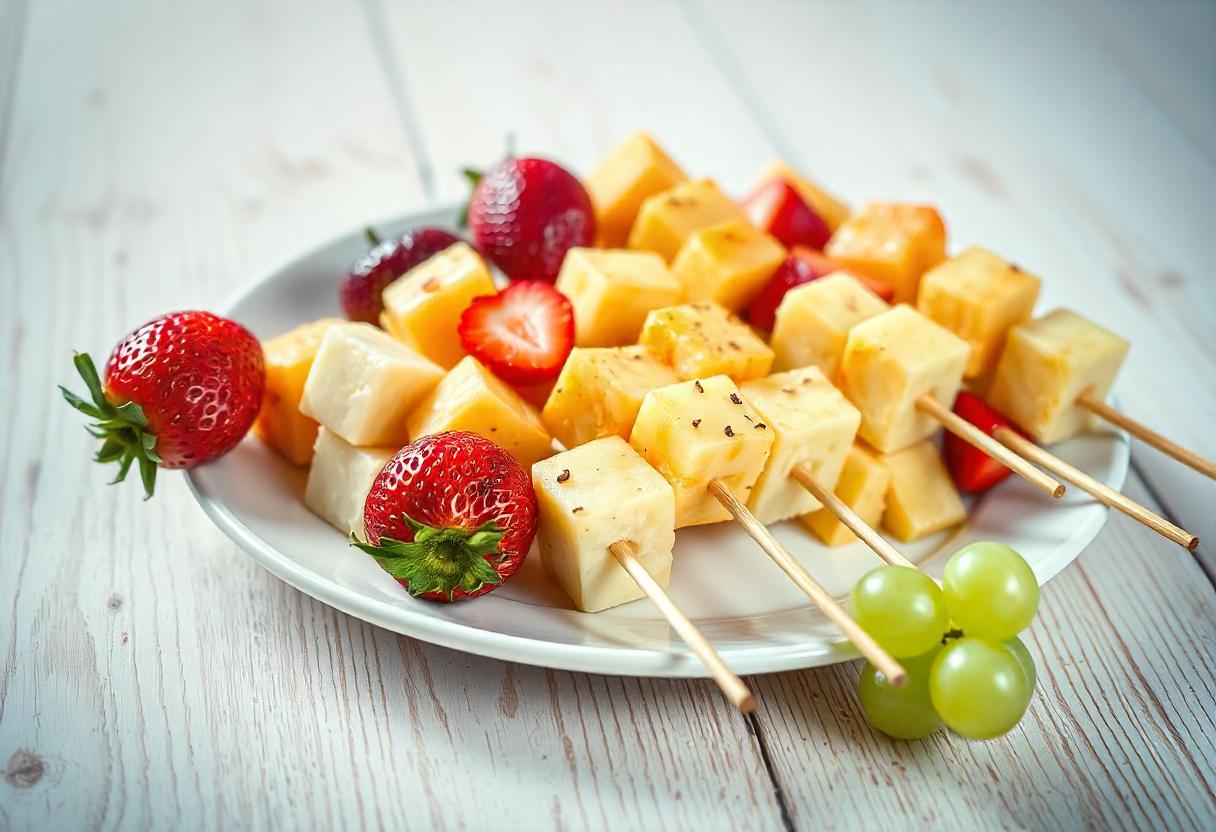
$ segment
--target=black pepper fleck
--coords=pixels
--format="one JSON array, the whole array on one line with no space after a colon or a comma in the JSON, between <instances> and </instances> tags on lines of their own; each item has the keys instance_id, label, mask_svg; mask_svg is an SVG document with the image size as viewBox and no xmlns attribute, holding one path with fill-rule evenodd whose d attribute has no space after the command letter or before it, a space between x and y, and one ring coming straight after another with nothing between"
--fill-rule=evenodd
<instances>
[{"instance_id":1,"label":"black pepper fleck","mask_svg":"<svg viewBox=\"0 0 1216 832\"><path fill-rule=\"evenodd\" d=\"M571 475L569 469L563 469L561 473L559 473L555 480L559 483L563 483L569 480Z\"/></svg>"},{"instance_id":2,"label":"black pepper fleck","mask_svg":"<svg viewBox=\"0 0 1216 832\"><path fill-rule=\"evenodd\" d=\"M731 426L727 425L724 429L724 434L728 437L734 437L734 432Z\"/></svg>"},{"instance_id":3,"label":"black pepper fleck","mask_svg":"<svg viewBox=\"0 0 1216 832\"><path fill-rule=\"evenodd\" d=\"M795 392L794 388L790 388L786 387L788 388L782 388L782 392L788 394L794 394Z\"/></svg>"},{"instance_id":4,"label":"black pepper fleck","mask_svg":"<svg viewBox=\"0 0 1216 832\"><path fill-rule=\"evenodd\" d=\"M695 380L694 385L697 391L704 394L704 388L699 380Z\"/></svg>"},{"instance_id":5,"label":"black pepper fleck","mask_svg":"<svg viewBox=\"0 0 1216 832\"><path fill-rule=\"evenodd\" d=\"M572 509L572 513L576 514L581 512L584 511L584 507L581 506L577 506Z\"/></svg>"},{"instance_id":6,"label":"black pepper fleck","mask_svg":"<svg viewBox=\"0 0 1216 832\"><path fill-rule=\"evenodd\" d=\"M756 423L755 425L755 429L760 430L766 430L767 427L766 424L761 422L762 423Z\"/></svg>"},{"instance_id":7,"label":"black pepper fleck","mask_svg":"<svg viewBox=\"0 0 1216 832\"><path fill-rule=\"evenodd\" d=\"M698 428L701 423L702 419L695 419L691 421L694 428Z\"/></svg>"},{"instance_id":8,"label":"black pepper fleck","mask_svg":"<svg viewBox=\"0 0 1216 832\"><path fill-rule=\"evenodd\" d=\"M733 340L728 340L727 343L730 348L736 350L740 350L741 348L737 342Z\"/></svg>"},{"instance_id":9,"label":"black pepper fleck","mask_svg":"<svg viewBox=\"0 0 1216 832\"><path fill-rule=\"evenodd\" d=\"M737 393L732 392L730 395L730 399L734 404L741 405L743 400L739 397Z\"/></svg>"}]
</instances>

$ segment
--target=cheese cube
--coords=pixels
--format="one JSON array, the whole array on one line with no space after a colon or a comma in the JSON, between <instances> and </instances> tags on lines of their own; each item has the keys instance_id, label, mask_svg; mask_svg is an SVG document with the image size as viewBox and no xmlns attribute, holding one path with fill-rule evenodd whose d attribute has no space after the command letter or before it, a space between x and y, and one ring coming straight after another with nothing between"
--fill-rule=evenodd
<instances>
[{"instance_id":1,"label":"cheese cube","mask_svg":"<svg viewBox=\"0 0 1216 832\"><path fill-rule=\"evenodd\" d=\"M849 507L869 526L876 528L882 519L886 504L886 498L891 476L886 466L869 450L860 444L854 444L847 454L841 474L833 493ZM803 522L821 541L830 546L838 546L850 543L857 539L855 534L829 510L822 508L801 518Z\"/></svg>"},{"instance_id":2,"label":"cheese cube","mask_svg":"<svg viewBox=\"0 0 1216 832\"><path fill-rule=\"evenodd\" d=\"M712 300L733 311L738 311L747 305L785 259L786 251L776 239L758 229L747 220L731 220L693 232L687 239L675 258L672 269L684 287L686 297L691 301Z\"/></svg>"},{"instance_id":3,"label":"cheese cube","mask_svg":"<svg viewBox=\"0 0 1216 832\"><path fill-rule=\"evenodd\" d=\"M890 474L886 508L883 517L883 526L902 542L910 542L961 523L966 517L965 507L935 445L929 441L923 441L885 457L883 462Z\"/></svg>"},{"instance_id":4,"label":"cheese cube","mask_svg":"<svg viewBox=\"0 0 1216 832\"><path fill-rule=\"evenodd\" d=\"M917 304L920 311L968 342L972 349L965 374L968 379L988 374L996 362L1010 328L1030 318L1040 287L1040 280L983 248L973 247L956 257L949 259L927 272L922 279Z\"/></svg>"},{"instance_id":5,"label":"cheese cube","mask_svg":"<svg viewBox=\"0 0 1216 832\"><path fill-rule=\"evenodd\" d=\"M773 351L753 330L724 308L712 302L702 302L652 311L647 317L639 341L661 361L671 366L682 380L721 374L741 382L767 375L773 362Z\"/></svg>"},{"instance_id":6,"label":"cheese cube","mask_svg":"<svg viewBox=\"0 0 1216 832\"><path fill-rule=\"evenodd\" d=\"M364 323L345 323L330 327L323 338L305 384L299 409L352 444L363 446L390 445L401 446L408 441L406 417L423 396L432 389L443 375L442 369L375 327Z\"/></svg>"},{"instance_id":7,"label":"cheese cube","mask_svg":"<svg viewBox=\"0 0 1216 832\"><path fill-rule=\"evenodd\" d=\"M788 292L777 309L771 339L771 345L775 355L773 368L778 371L807 366L816 366L830 379L835 378L850 328L887 310L889 306L853 276L845 272L838 272L797 287Z\"/></svg>"},{"instance_id":8,"label":"cheese cube","mask_svg":"<svg viewBox=\"0 0 1216 832\"><path fill-rule=\"evenodd\" d=\"M624 439L628 438L642 400L650 390L676 383L679 379L671 368L655 359L645 347L635 346L613 348L573 348L540 416L549 432L567 447L571 448L602 437L617 435Z\"/></svg>"},{"instance_id":9,"label":"cheese cube","mask_svg":"<svg viewBox=\"0 0 1216 832\"><path fill-rule=\"evenodd\" d=\"M774 162L765 168L757 183L758 186L779 178L784 180L795 189L802 198L827 224L833 232L846 220L850 212L848 205L810 181L804 178L783 162Z\"/></svg>"},{"instance_id":10,"label":"cheese cube","mask_svg":"<svg viewBox=\"0 0 1216 832\"><path fill-rule=\"evenodd\" d=\"M732 219L746 219L742 209L721 191L712 180L702 179L682 183L646 199L643 203L628 237L628 248L655 251L670 263L692 232Z\"/></svg>"},{"instance_id":11,"label":"cheese cube","mask_svg":"<svg viewBox=\"0 0 1216 832\"><path fill-rule=\"evenodd\" d=\"M408 422L410 435L413 439L446 431L468 431L479 435L504 448L526 467L552 453L552 441L535 409L515 391L491 373L472 356L467 356L450 370L410 416Z\"/></svg>"},{"instance_id":12,"label":"cheese cube","mask_svg":"<svg viewBox=\"0 0 1216 832\"><path fill-rule=\"evenodd\" d=\"M489 270L482 259L468 244L460 242L429 258L386 287L382 295L384 307L381 317L381 326L400 341L446 369L452 368L465 354L456 328L461 315L475 297L496 293Z\"/></svg>"},{"instance_id":13,"label":"cheese cube","mask_svg":"<svg viewBox=\"0 0 1216 832\"><path fill-rule=\"evenodd\" d=\"M572 248L566 253L555 287L570 300L574 311L576 345L586 347L610 347L635 343L648 313L652 310L681 303L684 296L683 285L669 270L665 261L653 252Z\"/></svg>"},{"instance_id":14,"label":"cheese cube","mask_svg":"<svg viewBox=\"0 0 1216 832\"><path fill-rule=\"evenodd\" d=\"M618 247L624 245L641 205L647 198L686 181L686 175L664 152L651 137L644 133L637 133L613 150L588 177L584 183L594 205L600 244L606 247Z\"/></svg>"},{"instance_id":15,"label":"cheese cube","mask_svg":"<svg viewBox=\"0 0 1216 832\"><path fill-rule=\"evenodd\" d=\"M706 488L711 480L720 479L741 500L746 501L765 464L773 438L773 431L760 427L762 420L728 377L720 375L698 380L693 380L653 390L643 399L629 442L671 485L675 493L677 527L725 521L731 517Z\"/></svg>"},{"instance_id":16,"label":"cheese cube","mask_svg":"<svg viewBox=\"0 0 1216 832\"><path fill-rule=\"evenodd\" d=\"M1069 310L1058 309L1040 318L1021 324L1010 331L989 392L989 402L1043 444L1051 444L1090 428L1095 418L1074 403L1081 394L1088 391L1099 399L1106 399L1129 348L1127 341Z\"/></svg>"},{"instance_id":17,"label":"cheese cube","mask_svg":"<svg viewBox=\"0 0 1216 832\"><path fill-rule=\"evenodd\" d=\"M364 535L363 511L367 495L376 477L399 448L391 446L377 447L356 447L346 442L330 430L322 428L317 437L314 457L309 473L304 499L307 508L345 534Z\"/></svg>"},{"instance_id":18,"label":"cheese cube","mask_svg":"<svg viewBox=\"0 0 1216 832\"><path fill-rule=\"evenodd\" d=\"M631 544L635 556L662 587L669 582L675 536L675 501L671 486L620 437L612 436L590 442L535 464L531 472L539 510L537 541L543 565L581 611L595 612L643 597L644 593L608 549L619 540Z\"/></svg>"},{"instance_id":19,"label":"cheese cube","mask_svg":"<svg viewBox=\"0 0 1216 832\"><path fill-rule=\"evenodd\" d=\"M333 325L343 323L343 319L327 318L302 325L263 343L265 374L265 390L261 408L253 428L260 438L294 464L305 465L311 460L319 426L315 420L299 412L299 406L306 380L325 332Z\"/></svg>"},{"instance_id":20,"label":"cheese cube","mask_svg":"<svg viewBox=\"0 0 1216 832\"><path fill-rule=\"evenodd\" d=\"M748 507L762 523L774 523L821 508L821 503L791 476L794 466L807 465L817 481L829 490L835 487L860 422L860 414L828 380L818 368L809 367L778 374L742 385L741 391L774 437L767 463L748 500Z\"/></svg>"},{"instance_id":21,"label":"cheese cube","mask_svg":"<svg viewBox=\"0 0 1216 832\"><path fill-rule=\"evenodd\" d=\"M922 274L945 259L946 231L943 221L935 209L929 206L891 203L869 203L846 220L835 233L824 252L845 267L884 281L893 288L895 303L915 303Z\"/></svg>"},{"instance_id":22,"label":"cheese cube","mask_svg":"<svg viewBox=\"0 0 1216 832\"><path fill-rule=\"evenodd\" d=\"M840 368L840 382L845 395L861 412L860 436L881 452L890 453L927 437L937 428L937 422L917 409L916 402L923 395L932 396L947 408L951 408L960 387L970 347L963 340L909 307L901 305L856 325L849 333Z\"/></svg>"}]
</instances>

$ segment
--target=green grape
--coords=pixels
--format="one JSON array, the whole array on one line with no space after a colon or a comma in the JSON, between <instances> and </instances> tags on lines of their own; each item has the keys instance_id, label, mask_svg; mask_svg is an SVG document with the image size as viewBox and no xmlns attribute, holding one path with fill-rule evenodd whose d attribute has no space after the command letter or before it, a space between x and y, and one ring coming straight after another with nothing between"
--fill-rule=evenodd
<instances>
[{"instance_id":1,"label":"green grape","mask_svg":"<svg viewBox=\"0 0 1216 832\"><path fill-rule=\"evenodd\" d=\"M942 588L950 616L967 635L1002 641L1016 635L1029 625L1037 610L1039 591L1037 581L1030 567L1015 550L1002 544L991 542L975 542L961 549L950 558L944 570Z\"/></svg>"},{"instance_id":2,"label":"green grape","mask_svg":"<svg viewBox=\"0 0 1216 832\"><path fill-rule=\"evenodd\" d=\"M920 656L938 644L948 625L946 606L941 590L933 580L914 568L884 565L869 572L858 581L853 592L855 616L859 624L892 655L898 658Z\"/></svg>"},{"instance_id":3,"label":"green grape","mask_svg":"<svg viewBox=\"0 0 1216 832\"><path fill-rule=\"evenodd\" d=\"M1018 659L1026 676L1028 684L1033 692L1037 682L1037 674L1034 659L1021 640L1016 636L1003 642L1014 654Z\"/></svg>"},{"instance_id":4,"label":"green grape","mask_svg":"<svg viewBox=\"0 0 1216 832\"><path fill-rule=\"evenodd\" d=\"M939 652L930 671L929 689L932 704L947 726L964 737L982 740L1001 736L1017 725L1028 707L1033 690L1017 655L1004 644L978 638L964 637L950 643Z\"/></svg>"},{"instance_id":5,"label":"green grape","mask_svg":"<svg viewBox=\"0 0 1216 832\"><path fill-rule=\"evenodd\" d=\"M864 665L858 684L858 695L863 710L870 723L881 732L898 739L918 739L928 736L940 728L943 723L930 701L929 686L930 671L934 659L941 648L939 647L925 654L900 661L908 675L905 684L899 687L890 687L884 675L868 662Z\"/></svg>"}]
</instances>

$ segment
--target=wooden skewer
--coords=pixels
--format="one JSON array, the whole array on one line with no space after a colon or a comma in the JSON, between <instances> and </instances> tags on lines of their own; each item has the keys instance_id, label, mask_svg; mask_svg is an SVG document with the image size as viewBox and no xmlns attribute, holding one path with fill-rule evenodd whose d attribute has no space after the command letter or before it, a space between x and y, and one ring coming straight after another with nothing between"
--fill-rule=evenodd
<instances>
[{"instance_id":1,"label":"wooden skewer","mask_svg":"<svg viewBox=\"0 0 1216 832\"><path fill-rule=\"evenodd\" d=\"M997 427L993 434L996 439L1020 455L1085 491L1107 506L1118 510L1147 526L1165 537L1189 550L1194 550L1198 544L1198 538L1086 473L1042 448L1015 431L1005 427Z\"/></svg>"},{"instance_id":2,"label":"wooden skewer","mask_svg":"<svg viewBox=\"0 0 1216 832\"><path fill-rule=\"evenodd\" d=\"M715 649L689 618L683 614L665 591L636 557L633 545L625 541L616 541L608 549L630 576L646 594L689 648L694 652L710 672L723 694L744 713L752 713L756 706L755 698L742 679L729 668Z\"/></svg>"},{"instance_id":3,"label":"wooden skewer","mask_svg":"<svg viewBox=\"0 0 1216 832\"><path fill-rule=\"evenodd\" d=\"M730 514L733 518L794 582L845 635L857 648L889 681L892 686L900 686L906 682L907 674L903 667L861 627L782 545L721 480L716 479L709 481L708 490Z\"/></svg>"},{"instance_id":4,"label":"wooden skewer","mask_svg":"<svg viewBox=\"0 0 1216 832\"><path fill-rule=\"evenodd\" d=\"M1056 480L1044 473L976 427L954 413L932 397L926 394L917 399L916 407L942 424L945 429L992 457L1032 484L1057 498L1061 497L1065 492L1065 487Z\"/></svg>"},{"instance_id":5,"label":"wooden skewer","mask_svg":"<svg viewBox=\"0 0 1216 832\"><path fill-rule=\"evenodd\" d=\"M916 568L914 564L904 556L876 531L870 526L849 506L832 492L824 487L815 477L809 465L802 463L795 466L791 475L797 482L805 488L829 511L888 564Z\"/></svg>"},{"instance_id":6,"label":"wooden skewer","mask_svg":"<svg viewBox=\"0 0 1216 832\"><path fill-rule=\"evenodd\" d=\"M1216 479L1216 463L1180 445L1159 433L1113 408L1090 393L1085 391L1077 400L1077 404L1129 433L1147 444L1212 479Z\"/></svg>"}]
</instances>

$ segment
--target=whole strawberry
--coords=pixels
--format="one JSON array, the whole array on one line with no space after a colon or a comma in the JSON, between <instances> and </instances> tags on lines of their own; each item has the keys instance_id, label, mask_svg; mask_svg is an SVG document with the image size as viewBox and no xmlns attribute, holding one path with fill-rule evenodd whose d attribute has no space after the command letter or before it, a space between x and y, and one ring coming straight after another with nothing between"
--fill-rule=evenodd
<instances>
[{"instance_id":1,"label":"whole strawberry","mask_svg":"<svg viewBox=\"0 0 1216 832\"><path fill-rule=\"evenodd\" d=\"M132 464L138 463L146 499L153 495L157 467L186 469L213 460L231 450L249 430L260 408L265 384L263 353L259 341L240 324L208 312L186 311L164 315L141 326L121 340L111 353L102 381L89 354L77 353L74 362L90 393L87 401L60 386L67 402L96 421L87 429L103 442L94 459L101 463L116 462L120 467L114 483L124 480Z\"/></svg>"},{"instance_id":2,"label":"whole strawberry","mask_svg":"<svg viewBox=\"0 0 1216 832\"><path fill-rule=\"evenodd\" d=\"M593 245L596 233L594 212L590 198L577 178L554 162L537 158L508 158L483 176L466 171L477 182L467 211L467 223L475 245L512 280L532 279L553 283L556 279L564 256L571 247Z\"/></svg>"},{"instance_id":3,"label":"whole strawberry","mask_svg":"<svg viewBox=\"0 0 1216 832\"><path fill-rule=\"evenodd\" d=\"M380 314L383 310L382 295L384 289L406 272L459 241L457 237L442 229L423 227L407 232L399 237L383 240L369 227L364 232L372 248L353 263L341 283L339 293L341 303L348 320L379 325Z\"/></svg>"},{"instance_id":4,"label":"whole strawberry","mask_svg":"<svg viewBox=\"0 0 1216 832\"><path fill-rule=\"evenodd\" d=\"M537 527L537 504L529 474L506 450L473 433L455 431L429 435L402 448L386 465L372 485L364 505L365 543L352 536L352 543L375 559L415 597L447 602L482 595L497 587L518 569L530 549Z\"/></svg>"}]
</instances>

